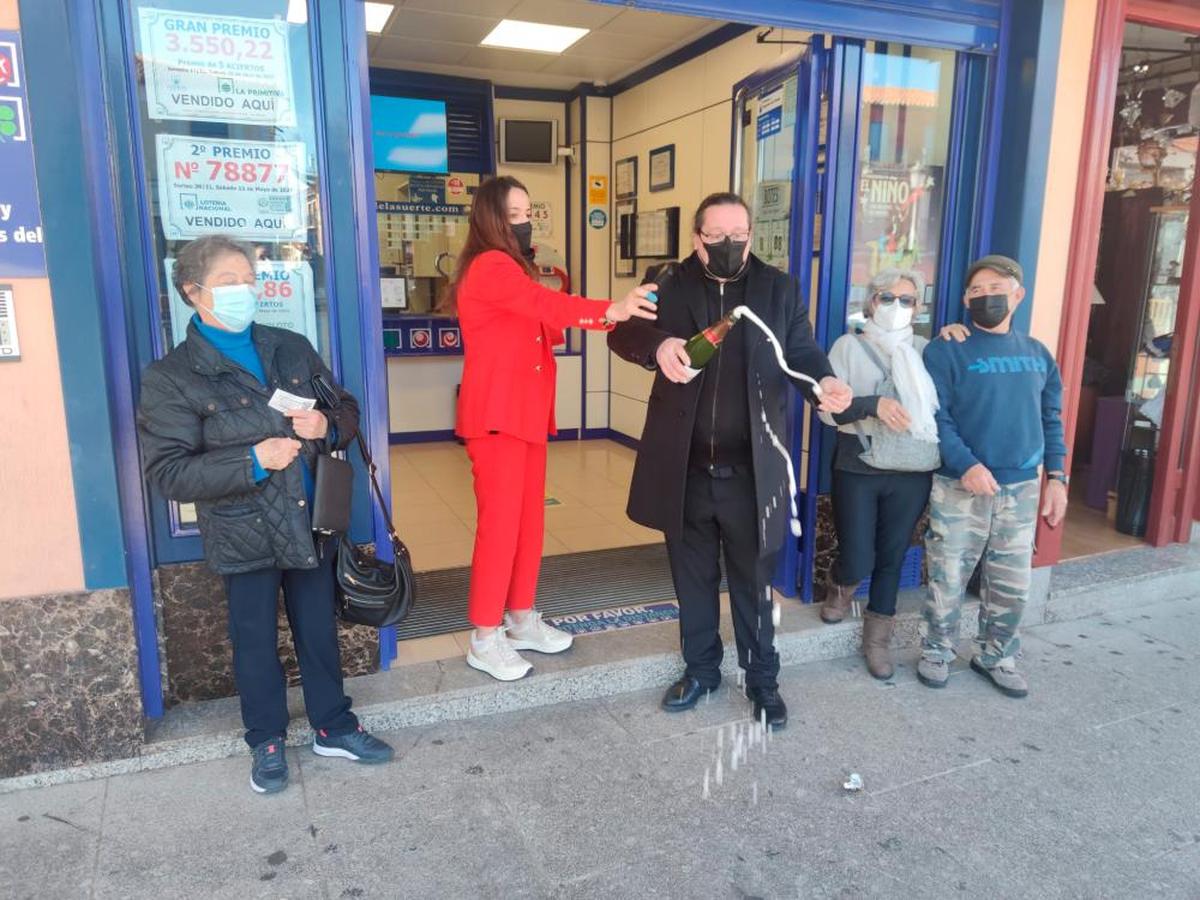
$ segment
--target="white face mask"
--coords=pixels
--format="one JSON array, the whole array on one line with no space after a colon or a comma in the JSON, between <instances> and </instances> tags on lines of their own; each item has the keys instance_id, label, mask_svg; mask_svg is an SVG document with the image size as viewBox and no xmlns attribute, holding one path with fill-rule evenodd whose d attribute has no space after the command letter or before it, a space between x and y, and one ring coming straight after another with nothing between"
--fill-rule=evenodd
<instances>
[{"instance_id":1,"label":"white face mask","mask_svg":"<svg viewBox=\"0 0 1200 900\"><path fill-rule=\"evenodd\" d=\"M877 306L873 314L872 319L878 326L886 331L898 331L909 327L913 319L914 309L904 307L896 301L890 304L881 304Z\"/></svg>"}]
</instances>

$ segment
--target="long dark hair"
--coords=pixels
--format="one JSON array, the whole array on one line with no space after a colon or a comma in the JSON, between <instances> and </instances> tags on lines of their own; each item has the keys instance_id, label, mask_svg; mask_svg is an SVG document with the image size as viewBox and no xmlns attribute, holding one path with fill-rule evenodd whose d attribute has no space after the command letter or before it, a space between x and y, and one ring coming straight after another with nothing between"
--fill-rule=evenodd
<instances>
[{"instance_id":1,"label":"long dark hair","mask_svg":"<svg viewBox=\"0 0 1200 900\"><path fill-rule=\"evenodd\" d=\"M519 180L510 176L498 176L486 179L475 192L469 219L469 231L448 289L439 307L440 312L454 316L457 310L457 292L462 279L477 256L491 250L499 250L508 254L532 277L534 273L532 266L522 254L511 229L508 217L508 197L511 190L516 189L529 193Z\"/></svg>"}]
</instances>

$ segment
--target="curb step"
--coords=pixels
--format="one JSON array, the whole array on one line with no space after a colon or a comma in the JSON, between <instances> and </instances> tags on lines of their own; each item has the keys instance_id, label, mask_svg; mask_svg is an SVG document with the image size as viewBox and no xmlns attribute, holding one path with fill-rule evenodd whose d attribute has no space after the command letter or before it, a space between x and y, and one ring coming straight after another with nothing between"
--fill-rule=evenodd
<instances>
[{"instance_id":1,"label":"curb step","mask_svg":"<svg viewBox=\"0 0 1200 900\"><path fill-rule=\"evenodd\" d=\"M396 667L391 670L347 680L347 692L356 698L355 710L366 729L383 732L664 687L680 675L677 623L671 622L589 636L577 642L575 650L564 658L535 657L536 672L522 681L501 684L469 669L461 658ZM1200 546L1193 544L1161 548L1140 548L1063 564L1052 571L1036 570L1024 622L1027 628L1112 612L1145 603L1200 595ZM0 780L0 794L34 787L83 781L245 755L236 697L179 707L156 726L141 755ZM776 638L783 667L858 655L861 630L859 617L832 626L820 622L817 607L784 600L784 620ZM901 651L917 646L924 589L901 592L893 647ZM312 734L301 714L288 730L288 746L311 744ZM738 669L726 615L722 634L728 645L722 675L734 682ZM972 635L978 623L978 600L963 605L961 635ZM288 691L294 715L302 709L298 688Z\"/></svg>"}]
</instances>

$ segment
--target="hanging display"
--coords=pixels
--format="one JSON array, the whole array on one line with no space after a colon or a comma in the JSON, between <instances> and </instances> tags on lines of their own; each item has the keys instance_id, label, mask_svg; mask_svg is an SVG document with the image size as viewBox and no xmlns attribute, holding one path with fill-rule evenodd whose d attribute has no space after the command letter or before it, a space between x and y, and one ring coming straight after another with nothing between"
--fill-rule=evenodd
<instances>
[{"instance_id":1,"label":"hanging display","mask_svg":"<svg viewBox=\"0 0 1200 900\"><path fill-rule=\"evenodd\" d=\"M148 114L152 119L219 122L279 126L296 126L296 118L288 38L289 23L282 20L199 14L151 8L139 9L139 22Z\"/></svg>"}]
</instances>

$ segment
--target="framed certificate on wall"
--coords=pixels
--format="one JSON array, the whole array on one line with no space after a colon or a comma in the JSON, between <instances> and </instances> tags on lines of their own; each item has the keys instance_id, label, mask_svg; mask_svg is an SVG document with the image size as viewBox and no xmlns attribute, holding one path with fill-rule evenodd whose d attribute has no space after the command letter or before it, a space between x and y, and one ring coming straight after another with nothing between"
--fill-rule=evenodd
<instances>
[{"instance_id":1,"label":"framed certificate on wall","mask_svg":"<svg viewBox=\"0 0 1200 900\"><path fill-rule=\"evenodd\" d=\"M636 199L637 191L638 159L634 156L618 160L615 164L614 178L615 184L615 199L620 200Z\"/></svg>"},{"instance_id":2,"label":"framed certificate on wall","mask_svg":"<svg viewBox=\"0 0 1200 900\"><path fill-rule=\"evenodd\" d=\"M661 146L649 152L649 191L654 192L668 190L674 187L675 175L675 144Z\"/></svg>"},{"instance_id":3,"label":"framed certificate on wall","mask_svg":"<svg viewBox=\"0 0 1200 900\"><path fill-rule=\"evenodd\" d=\"M636 253L634 233L636 217L636 200L618 201L615 207L615 220L616 230L614 260L614 275L618 277L633 277L636 273Z\"/></svg>"}]
</instances>

